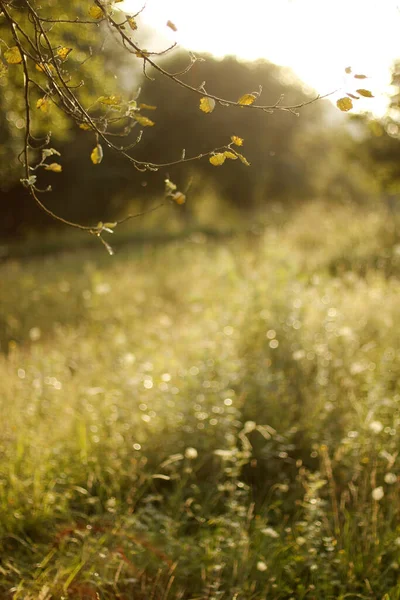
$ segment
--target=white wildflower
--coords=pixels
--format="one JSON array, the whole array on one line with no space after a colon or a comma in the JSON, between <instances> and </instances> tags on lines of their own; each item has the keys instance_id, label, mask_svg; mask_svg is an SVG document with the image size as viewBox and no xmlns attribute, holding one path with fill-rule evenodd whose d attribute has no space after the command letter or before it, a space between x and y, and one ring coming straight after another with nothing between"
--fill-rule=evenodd
<instances>
[{"instance_id":1,"label":"white wildflower","mask_svg":"<svg viewBox=\"0 0 400 600\"><path fill-rule=\"evenodd\" d=\"M380 501L384 496L384 491L382 486L380 486L376 488L371 493L373 500L378 501Z\"/></svg>"},{"instance_id":2,"label":"white wildflower","mask_svg":"<svg viewBox=\"0 0 400 600\"><path fill-rule=\"evenodd\" d=\"M268 567L267 567L266 563L262 561L258 561L257 564L257 570L262 572L266 571Z\"/></svg>"},{"instance_id":3,"label":"white wildflower","mask_svg":"<svg viewBox=\"0 0 400 600\"><path fill-rule=\"evenodd\" d=\"M192 447L187 447L185 451L185 457L190 460L196 459L198 456L198 450Z\"/></svg>"},{"instance_id":4,"label":"white wildflower","mask_svg":"<svg viewBox=\"0 0 400 600\"><path fill-rule=\"evenodd\" d=\"M369 428L371 432L375 434L379 434L383 429L383 424L379 421L373 421L369 424Z\"/></svg>"},{"instance_id":5,"label":"white wildflower","mask_svg":"<svg viewBox=\"0 0 400 600\"><path fill-rule=\"evenodd\" d=\"M385 474L384 479L385 483L389 484L389 485L393 484L397 482L397 476L393 473L389 472Z\"/></svg>"},{"instance_id":6,"label":"white wildflower","mask_svg":"<svg viewBox=\"0 0 400 600\"><path fill-rule=\"evenodd\" d=\"M262 533L267 536L273 538L278 538L279 536L278 532L274 530L274 529L270 527L266 527L261 530L261 534Z\"/></svg>"}]
</instances>

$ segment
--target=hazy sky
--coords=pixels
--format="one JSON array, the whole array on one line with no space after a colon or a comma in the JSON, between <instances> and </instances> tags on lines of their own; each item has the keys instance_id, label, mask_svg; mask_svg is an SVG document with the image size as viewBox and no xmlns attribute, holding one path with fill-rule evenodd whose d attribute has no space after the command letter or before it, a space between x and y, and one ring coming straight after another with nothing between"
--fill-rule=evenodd
<instances>
[{"instance_id":1,"label":"hazy sky","mask_svg":"<svg viewBox=\"0 0 400 600\"><path fill-rule=\"evenodd\" d=\"M354 79L344 76L344 68L352 66L354 72L363 73L371 77L370 81L361 83L376 95L375 100L364 100L361 106L380 112L385 105L388 84L390 80L390 66L395 58L400 57L400 0L212 0L147 0L146 8L142 15L143 21L151 25L162 35L178 41L181 45L196 51L208 51L217 55L232 54L251 59L266 58L279 64L290 66L308 84L323 94L345 85L345 91L354 91ZM143 6L140 0L125 0L124 9L133 12ZM175 34L165 26L168 19L174 22L179 29Z\"/></svg>"}]
</instances>

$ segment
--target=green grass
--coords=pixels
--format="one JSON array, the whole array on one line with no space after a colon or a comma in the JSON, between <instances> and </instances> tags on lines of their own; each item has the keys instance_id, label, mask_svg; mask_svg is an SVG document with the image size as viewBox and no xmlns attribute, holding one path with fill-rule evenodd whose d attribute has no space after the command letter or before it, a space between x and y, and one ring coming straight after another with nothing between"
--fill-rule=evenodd
<instances>
[{"instance_id":1,"label":"green grass","mask_svg":"<svg viewBox=\"0 0 400 600\"><path fill-rule=\"evenodd\" d=\"M0 414L0 598L20 600L68 598L158 600L228 600L372 598L400 600L400 498L398 453L400 441L400 361L397 325L400 321L400 245L395 222L380 209L366 210L312 204L260 232L217 241L199 233L164 245L124 245L112 259L103 250L74 247L72 252L23 261L15 258L1 264L0 313Z\"/></svg>"}]
</instances>

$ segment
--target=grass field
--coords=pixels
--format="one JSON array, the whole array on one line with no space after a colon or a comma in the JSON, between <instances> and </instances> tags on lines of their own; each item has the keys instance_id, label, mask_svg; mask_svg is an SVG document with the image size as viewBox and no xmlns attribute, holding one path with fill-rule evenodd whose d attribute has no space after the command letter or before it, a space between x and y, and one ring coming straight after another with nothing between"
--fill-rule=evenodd
<instances>
[{"instance_id":1,"label":"grass field","mask_svg":"<svg viewBox=\"0 0 400 600\"><path fill-rule=\"evenodd\" d=\"M162 244L124 245L111 259L102 248L81 249L46 257L9 260L1 264L0 316L0 598L20 600L81 599L187 600L344 599L346 598L400 600L400 344L400 239L395 219L378 206L375 211L312 204L264 229L218 241L199 234Z\"/></svg>"}]
</instances>

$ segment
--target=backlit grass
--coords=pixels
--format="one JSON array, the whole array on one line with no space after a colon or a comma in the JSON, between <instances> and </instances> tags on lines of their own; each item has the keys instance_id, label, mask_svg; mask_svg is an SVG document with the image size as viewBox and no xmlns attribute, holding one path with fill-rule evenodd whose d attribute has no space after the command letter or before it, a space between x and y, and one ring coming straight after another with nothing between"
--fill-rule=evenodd
<instances>
[{"instance_id":1,"label":"backlit grass","mask_svg":"<svg viewBox=\"0 0 400 600\"><path fill-rule=\"evenodd\" d=\"M400 598L399 444L400 440L400 356L398 324L400 320L400 245L394 220L380 210L329 209L317 203L261 231L215 242L200 233L166 245L125 246L111 259L102 249L80 250L28 261L10 260L1 264L0 313L0 413L0 597L20 599L81 598L158 600L187 599L261 599Z\"/></svg>"}]
</instances>

